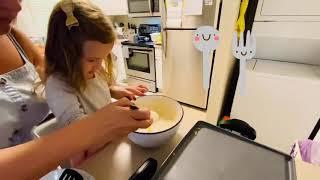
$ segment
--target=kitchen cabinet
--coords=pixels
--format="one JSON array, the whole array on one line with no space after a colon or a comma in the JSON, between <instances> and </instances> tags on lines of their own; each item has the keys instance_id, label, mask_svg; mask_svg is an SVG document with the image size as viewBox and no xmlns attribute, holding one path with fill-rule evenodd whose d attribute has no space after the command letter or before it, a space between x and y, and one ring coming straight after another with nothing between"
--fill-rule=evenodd
<instances>
[{"instance_id":1,"label":"kitchen cabinet","mask_svg":"<svg viewBox=\"0 0 320 180\"><path fill-rule=\"evenodd\" d=\"M319 56L320 58L320 53L319 49L320 45L320 22L254 22L253 30L257 39L257 48L255 58L263 59L276 60L290 62L294 62L298 63L307 64L320 65Z\"/></svg>"},{"instance_id":2,"label":"kitchen cabinet","mask_svg":"<svg viewBox=\"0 0 320 180\"><path fill-rule=\"evenodd\" d=\"M128 13L128 9L127 0L92 0L93 4L94 3L101 8L106 15L127 15Z\"/></svg>"},{"instance_id":3,"label":"kitchen cabinet","mask_svg":"<svg viewBox=\"0 0 320 180\"><path fill-rule=\"evenodd\" d=\"M256 20L261 21L316 21L320 21L320 1L318 0L310 0L306 1L296 0L260 0L258 4L256 15Z\"/></svg>"},{"instance_id":4,"label":"kitchen cabinet","mask_svg":"<svg viewBox=\"0 0 320 180\"><path fill-rule=\"evenodd\" d=\"M160 92L163 88L163 79L162 75L163 77L162 62L162 47L160 46L155 46L155 53L156 75L156 85Z\"/></svg>"},{"instance_id":5,"label":"kitchen cabinet","mask_svg":"<svg viewBox=\"0 0 320 180\"><path fill-rule=\"evenodd\" d=\"M320 7L320 1L318 0L309 0L303 4L301 0L264 0L263 8L262 9L261 14L264 15L289 15L293 16L297 15L304 16L306 15L311 16L315 16L320 15L320 10L319 5Z\"/></svg>"}]
</instances>

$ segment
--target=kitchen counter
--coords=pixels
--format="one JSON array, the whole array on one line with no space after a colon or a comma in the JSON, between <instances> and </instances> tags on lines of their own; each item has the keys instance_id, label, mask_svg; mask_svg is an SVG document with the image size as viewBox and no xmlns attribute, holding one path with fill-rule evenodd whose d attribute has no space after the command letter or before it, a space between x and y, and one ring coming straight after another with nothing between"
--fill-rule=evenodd
<instances>
[{"instance_id":1,"label":"kitchen counter","mask_svg":"<svg viewBox=\"0 0 320 180\"><path fill-rule=\"evenodd\" d=\"M116 140L107 145L108 146L94 157L88 160L83 164L81 168L88 172L96 178L96 180L127 180L147 158L151 157L157 160L160 166L165 159L169 154L188 132L194 125L198 120L206 120L206 114L202 112L189 107L183 106L184 112L184 117L177 133L167 144L165 144L158 148L150 149L145 149L138 146L134 144L126 138Z\"/></svg>"},{"instance_id":2,"label":"kitchen counter","mask_svg":"<svg viewBox=\"0 0 320 180\"><path fill-rule=\"evenodd\" d=\"M85 170L95 177L98 180L107 180L111 179L122 180L127 180L147 158L151 157L157 160L160 165L174 148L178 144L182 138L192 127L196 122L190 122L181 125L178 133L169 143L165 144L158 148L152 149L145 149L138 146L134 144L126 138L110 143L106 148L94 157L83 164L84 165L80 168Z\"/></svg>"},{"instance_id":3,"label":"kitchen counter","mask_svg":"<svg viewBox=\"0 0 320 180\"><path fill-rule=\"evenodd\" d=\"M176 136L167 143L158 148L152 149L145 149L138 146L134 144L126 138L120 139L110 143L107 147L95 156L85 162L80 168L88 172L96 178L96 180L127 180L137 169L144 161L150 157L155 158L158 162L159 167L165 159L175 147L189 131L197 121L196 118L205 119L205 113L199 114L194 113L189 107L184 107L185 112L185 116L183 120ZM315 177L320 177L319 167L308 164L299 160L296 161L297 175L297 180L307 180L318 179Z\"/></svg>"}]
</instances>

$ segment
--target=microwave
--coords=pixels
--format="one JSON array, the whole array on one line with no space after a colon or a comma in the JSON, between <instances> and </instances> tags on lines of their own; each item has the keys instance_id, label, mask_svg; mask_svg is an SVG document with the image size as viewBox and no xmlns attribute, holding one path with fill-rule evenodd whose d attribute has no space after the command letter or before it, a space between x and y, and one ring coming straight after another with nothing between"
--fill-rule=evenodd
<instances>
[{"instance_id":1,"label":"microwave","mask_svg":"<svg viewBox=\"0 0 320 180\"><path fill-rule=\"evenodd\" d=\"M140 17L157 16L161 16L160 13L160 0L128 0L128 8L129 16L132 17Z\"/></svg>"}]
</instances>

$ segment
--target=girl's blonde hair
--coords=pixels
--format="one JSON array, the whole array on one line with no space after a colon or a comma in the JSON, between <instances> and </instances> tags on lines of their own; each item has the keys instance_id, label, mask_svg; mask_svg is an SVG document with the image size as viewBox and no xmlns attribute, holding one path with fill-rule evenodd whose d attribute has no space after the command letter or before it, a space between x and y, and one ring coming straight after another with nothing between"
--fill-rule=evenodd
<instances>
[{"instance_id":1,"label":"girl's blonde hair","mask_svg":"<svg viewBox=\"0 0 320 180\"><path fill-rule=\"evenodd\" d=\"M116 38L115 32L111 22L103 13L100 9L86 0L61 0L55 7L50 17L45 51L46 67L46 78L54 73L60 73L65 79L66 83L70 84L74 89L79 91L86 87L86 81L83 76L81 62L80 60L83 55L83 48L85 41L91 40L92 41L97 41L106 44L115 42ZM109 84L112 85L115 81L113 69L113 63L111 54L104 60L104 64L102 72L100 72ZM73 3L73 11L74 17L78 20L79 24L78 26L74 26L69 29L66 25L67 14L61 9L62 4L68 1Z\"/></svg>"}]
</instances>

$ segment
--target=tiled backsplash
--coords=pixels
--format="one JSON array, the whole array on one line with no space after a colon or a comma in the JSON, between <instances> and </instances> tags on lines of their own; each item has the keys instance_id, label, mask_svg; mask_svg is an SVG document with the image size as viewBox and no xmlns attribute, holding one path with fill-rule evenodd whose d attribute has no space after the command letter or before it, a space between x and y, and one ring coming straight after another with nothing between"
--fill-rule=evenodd
<instances>
[{"instance_id":1,"label":"tiled backsplash","mask_svg":"<svg viewBox=\"0 0 320 180\"><path fill-rule=\"evenodd\" d=\"M149 17L137 18L133 18L126 16L114 16L110 18L115 22L119 24L120 22L124 23L125 27L126 30L128 26L128 23L133 24L135 24L137 26L140 24L160 24L161 22L161 18L159 17Z\"/></svg>"}]
</instances>

